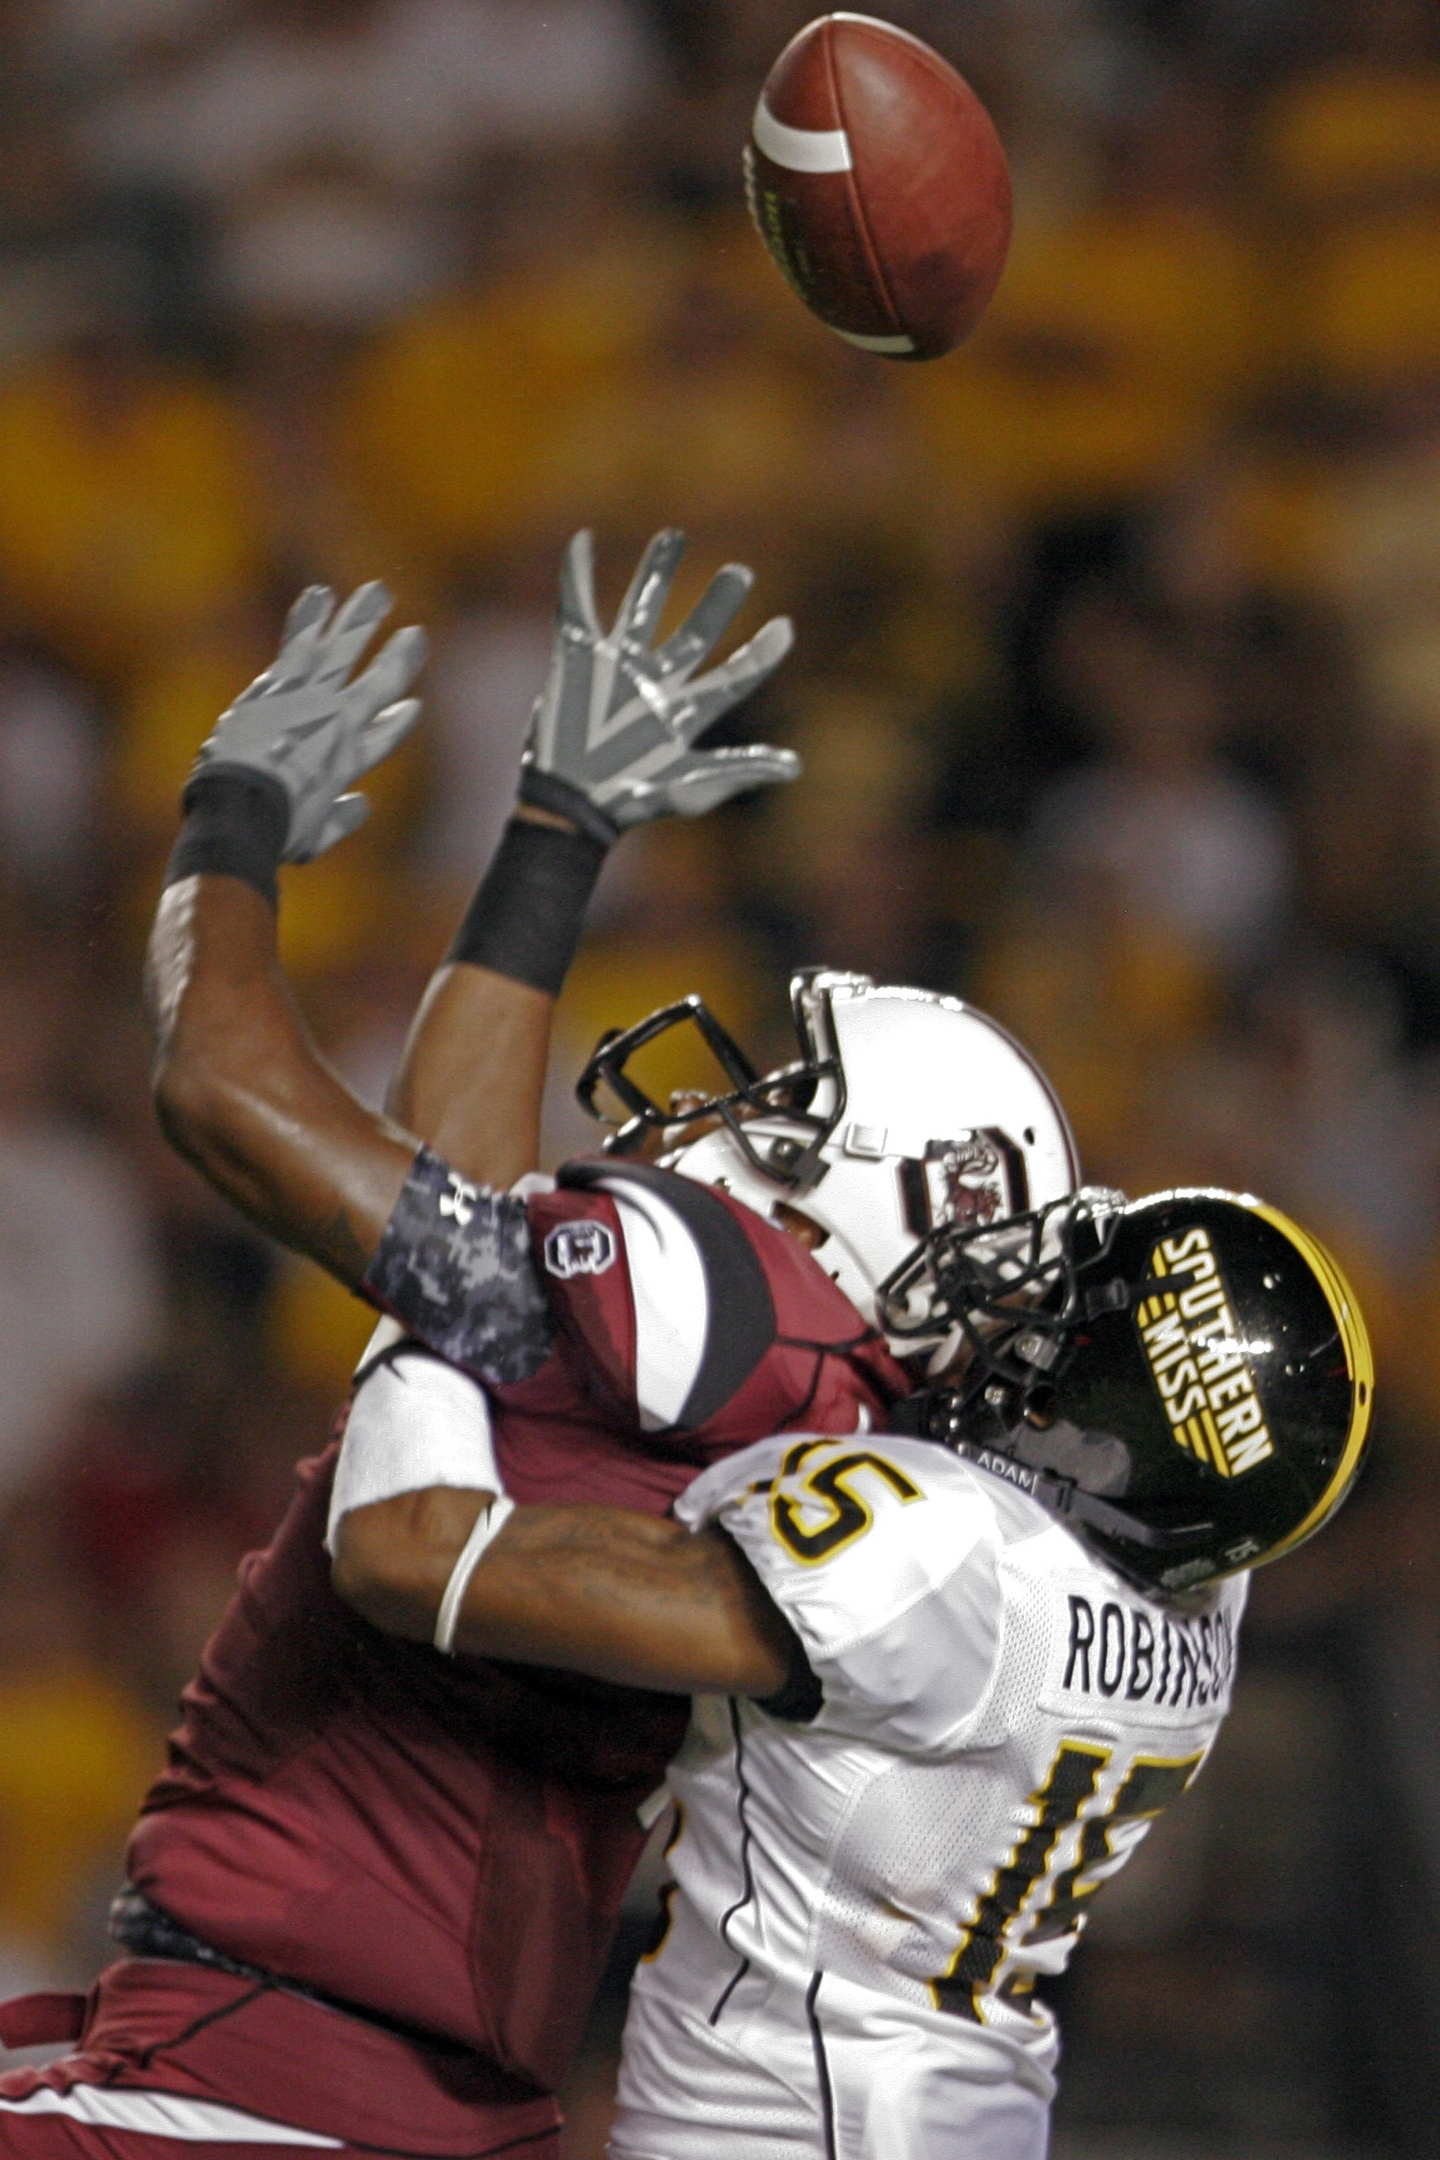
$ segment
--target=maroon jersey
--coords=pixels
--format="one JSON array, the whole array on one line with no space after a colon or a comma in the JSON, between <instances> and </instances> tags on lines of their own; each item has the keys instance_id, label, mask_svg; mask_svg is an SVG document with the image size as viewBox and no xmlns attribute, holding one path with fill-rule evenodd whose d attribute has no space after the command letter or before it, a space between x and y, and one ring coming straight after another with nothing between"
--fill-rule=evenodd
<instances>
[{"instance_id":1,"label":"maroon jersey","mask_svg":"<svg viewBox=\"0 0 1440 2160\"><path fill-rule=\"evenodd\" d=\"M135 1887L199 1939L230 1957L394 2025L396 2110L409 2086L430 2140L407 2150L459 2152L413 2043L417 2035L481 2059L516 2104L558 2081L577 2041L643 1835L636 1805L658 1785L688 1721L688 1702L542 1669L455 1658L377 1632L333 1593L323 1541L335 1449L300 1469L300 1492L270 1548L243 1563L239 1591L186 1691L167 1769L148 1796L128 1857ZM498 1460L515 1500L609 1503L662 1514L702 1465L774 1431L801 1426L847 1431L882 1417L907 1378L810 1254L748 1209L663 1171L573 1165L561 1187L525 1200L526 1254L547 1308L520 1378L490 1382ZM413 1294L403 1252L389 1252L385 1302L408 1325L453 1355L455 1275L436 1268L422 1236L414 1241L421 1291ZM275 2113L301 2127L326 2128L294 2093ZM158 2057L128 2082L156 2085ZM377 2027L359 2026L373 2053Z\"/></svg>"}]
</instances>

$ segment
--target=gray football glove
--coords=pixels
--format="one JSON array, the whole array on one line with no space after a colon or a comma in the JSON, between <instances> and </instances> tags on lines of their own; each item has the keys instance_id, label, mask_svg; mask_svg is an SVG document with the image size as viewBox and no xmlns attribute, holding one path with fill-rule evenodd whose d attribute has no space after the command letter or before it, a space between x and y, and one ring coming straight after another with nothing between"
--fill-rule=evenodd
<instances>
[{"instance_id":1,"label":"gray football glove","mask_svg":"<svg viewBox=\"0 0 1440 2160\"><path fill-rule=\"evenodd\" d=\"M393 601L383 584L373 581L359 588L338 611L327 587L307 587L290 610L276 659L223 714L199 751L192 776L214 767L250 769L281 782L291 801L290 821L281 860L308 863L356 829L370 812L367 797L346 790L394 749L413 727L421 710L418 699L402 697L425 659L428 640L420 627L400 629L362 673L347 685L346 678Z\"/></svg>"},{"instance_id":2,"label":"gray football glove","mask_svg":"<svg viewBox=\"0 0 1440 2160\"><path fill-rule=\"evenodd\" d=\"M697 751L694 740L770 675L792 645L789 620L775 617L717 668L695 675L751 589L752 573L742 565L727 565L717 574L686 621L659 647L650 648L684 545L684 534L668 529L650 541L610 633L602 632L594 597L592 536L583 530L570 541L563 560L558 626L546 683L534 710L522 764L520 799L564 815L606 846L625 828L660 816L701 814L745 789L796 778L801 764L794 752L764 746Z\"/></svg>"}]
</instances>

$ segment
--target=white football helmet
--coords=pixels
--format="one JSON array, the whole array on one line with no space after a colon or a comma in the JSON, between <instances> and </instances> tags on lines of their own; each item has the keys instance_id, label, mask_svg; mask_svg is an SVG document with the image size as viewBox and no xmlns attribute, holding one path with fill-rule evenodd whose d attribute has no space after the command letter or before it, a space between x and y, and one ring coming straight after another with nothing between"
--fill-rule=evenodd
<instances>
[{"instance_id":1,"label":"white football helmet","mask_svg":"<svg viewBox=\"0 0 1440 2160\"><path fill-rule=\"evenodd\" d=\"M698 997L689 998L601 1041L578 1086L581 1101L596 1116L595 1091L604 1081L632 1115L607 1145L622 1154L659 1126L676 1144L664 1161L682 1175L722 1189L770 1219L783 1204L820 1227L816 1257L870 1323L880 1324L876 1293L933 1231L945 1225L987 1226L1068 1196L1079 1184L1077 1151L1061 1104L1034 1060L998 1023L957 999L910 987L877 985L867 976L811 968L791 979L792 1005L801 1055L796 1063L762 1078ZM688 1022L695 1024L734 1087L676 1112L654 1103L625 1070L628 1058L667 1029ZM719 1116L719 1126L686 1145L686 1127ZM925 1347L913 1330L894 1347L909 1352Z\"/></svg>"}]
</instances>

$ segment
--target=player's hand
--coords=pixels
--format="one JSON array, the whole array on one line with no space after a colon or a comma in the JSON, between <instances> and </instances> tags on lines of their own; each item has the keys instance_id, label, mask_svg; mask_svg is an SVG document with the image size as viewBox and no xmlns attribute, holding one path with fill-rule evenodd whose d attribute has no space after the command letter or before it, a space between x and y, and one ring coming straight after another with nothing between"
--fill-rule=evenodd
<instances>
[{"instance_id":1,"label":"player's hand","mask_svg":"<svg viewBox=\"0 0 1440 2160\"><path fill-rule=\"evenodd\" d=\"M383 583L364 584L338 611L327 587L307 587L290 610L276 659L223 714L198 753L194 773L221 768L258 771L283 784L291 803L290 821L282 861L310 862L359 826L370 812L367 797L347 791L407 736L421 713L418 699L403 697L427 655L425 631L414 626L398 631L363 672L347 683L346 678L393 602Z\"/></svg>"},{"instance_id":2,"label":"player's hand","mask_svg":"<svg viewBox=\"0 0 1440 2160\"><path fill-rule=\"evenodd\" d=\"M700 735L769 676L792 645L789 620L775 617L720 666L696 675L749 593L753 574L741 564L722 567L686 621L662 645L650 647L685 543L683 533L668 529L650 541L610 633L602 631L594 598L592 537L584 530L571 539L563 561L558 626L547 680L534 711L521 769L520 799L565 816L607 846L627 827L664 815L697 815L752 787L795 779L801 767L796 753L763 745L705 751L692 747Z\"/></svg>"}]
</instances>

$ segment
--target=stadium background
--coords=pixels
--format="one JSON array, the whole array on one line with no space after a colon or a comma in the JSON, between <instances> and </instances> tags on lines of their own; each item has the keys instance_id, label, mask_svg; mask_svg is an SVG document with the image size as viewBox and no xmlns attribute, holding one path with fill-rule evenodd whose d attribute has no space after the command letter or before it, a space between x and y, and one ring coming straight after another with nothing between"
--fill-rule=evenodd
<instances>
[{"instance_id":1,"label":"stadium background","mask_svg":"<svg viewBox=\"0 0 1440 2160\"><path fill-rule=\"evenodd\" d=\"M1233 1725L1198 1790L1103 1901L1063 2002L1070 2041L1058 2152L1213 2157L1431 2153L1440 2085L1440 1591L1435 1565L1440 1213L1440 37L1424 0L917 0L885 10L953 56L989 101L1013 157L1019 208L1013 261L986 327L959 356L911 371L852 353L803 315L744 226L736 161L760 78L809 5L739 0L5 0L0 17L0 1989L92 1975L125 1829L198 1646L323 1428L368 1320L341 1292L249 1234L161 1144L149 1109L137 970L181 779L211 718L262 663L295 587L381 575L435 634L424 730L376 784L373 822L323 866L288 876L284 947L320 1041L361 1092L377 1099L417 993L496 831L546 649L559 544L593 522L611 597L650 530L675 521L692 533L690 584L731 555L761 572L746 626L790 610L799 649L743 725L804 752L802 785L693 827L647 830L612 865L561 1017L550 1153L587 1144L565 1089L597 1030L692 988L778 1055L788 964L817 958L975 995L1035 1047L1072 1110L1089 1173L1139 1191L1176 1179L1256 1187L1333 1241L1366 1301L1384 1383L1375 1462L1361 1496L1320 1544L1257 1583ZM575 2089L574 2160L598 2153L620 1977Z\"/></svg>"}]
</instances>

